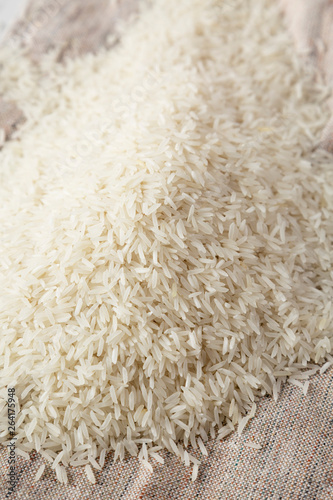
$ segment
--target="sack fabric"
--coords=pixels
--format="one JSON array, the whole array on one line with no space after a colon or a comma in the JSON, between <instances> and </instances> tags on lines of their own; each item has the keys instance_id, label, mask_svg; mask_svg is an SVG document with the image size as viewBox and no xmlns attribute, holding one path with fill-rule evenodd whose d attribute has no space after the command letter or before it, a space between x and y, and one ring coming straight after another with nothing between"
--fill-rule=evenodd
<instances>
[{"instance_id":1,"label":"sack fabric","mask_svg":"<svg viewBox=\"0 0 333 500\"><path fill-rule=\"evenodd\" d=\"M333 368L324 374L312 376L307 396L302 395L301 389L286 383L277 402L268 397L260 399L256 416L240 437L236 432L221 441L212 440L207 444L208 456L203 458L199 450L192 450L193 455L202 460L197 481L191 482L191 470L169 452L160 452L166 462L162 465L152 460L153 474L140 464L137 458L127 458L122 462L114 463L110 454L102 471L95 471L96 485L89 484L83 469L67 467L69 485L59 484L49 463L41 479L34 484L34 477L38 469L45 461L38 453L32 453L29 462L17 455L17 468L18 482L15 493L10 496L11 500L99 500L103 499L118 500L267 500L333 500ZM7 492L7 450L0 451L0 499L4 500ZM248 447L249 442L261 445L260 450Z\"/></svg>"}]
</instances>

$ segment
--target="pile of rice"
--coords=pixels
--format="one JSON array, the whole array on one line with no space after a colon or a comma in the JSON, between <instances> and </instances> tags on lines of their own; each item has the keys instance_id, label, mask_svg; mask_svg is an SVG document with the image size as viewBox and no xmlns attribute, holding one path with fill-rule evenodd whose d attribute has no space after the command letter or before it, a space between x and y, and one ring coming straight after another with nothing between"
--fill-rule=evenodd
<instances>
[{"instance_id":1,"label":"pile of rice","mask_svg":"<svg viewBox=\"0 0 333 500\"><path fill-rule=\"evenodd\" d=\"M59 64L51 53L37 67L24 55L2 48L0 92L12 99L24 113L27 121L1 151L0 222L0 374L3 423L7 418L5 403L8 385L17 387L17 448L24 456L34 448L50 461L60 481L67 482L65 465L84 465L89 479L95 481L92 467L102 467L107 450L114 450L114 460L129 452L151 469L151 458L162 461L157 452L163 447L178 455L186 464L194 464L194 479L200 462L183 448L190 444L203 450L208 436L222 438L238 427L240 432L255 412L255 399L267 393L277 398L281 385L289 375L298 386L318 368L313 364L328 361L333 348L332 296L333 188L332 159L321 150L312 151L329 116L326 110L327 91L305 70L295 54L277 9L269 0L215 2L211 0L156 0L124 31L120 45ZM3 445L10 439L6 429L0 435Z\"/></svg>"}]
</instances>

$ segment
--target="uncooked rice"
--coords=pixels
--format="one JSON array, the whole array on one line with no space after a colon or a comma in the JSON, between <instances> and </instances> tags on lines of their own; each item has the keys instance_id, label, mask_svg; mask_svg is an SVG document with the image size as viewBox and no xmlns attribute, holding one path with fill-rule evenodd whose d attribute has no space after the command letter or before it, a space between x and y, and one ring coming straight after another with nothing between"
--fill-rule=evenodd
<instances>
[{"instance_id":1,"label":"uncooked rice","mask_svg":"<svg viewBox=\"0 0 333 500\"><path fill-rule=\"evenodd\" d=\"M247 442L243 444L245 445L245 446L249 448L256 449L254 450L259 450L263 447L262 446L256 443L251 442Z\"/></svg>"},{"instance_id":2,"label":"uncooked rice","mask_svg":"<svg viewBox=\"0 0 333 500\"><path fill-rule=\"evenodd\" d=\"M85 471L88 479L90 483L95 484L96 480L95 481L95 477L90 465L87 464L85 467Z\"/></svg>"},{"instance_id":3,"label":"uncooked rice","mask_svg":"<svg viewBox=\"0 0 333 500\"><path fill-rule=\"evenodd\" d=\"M327 91L295 55L274 1L260 0L217 2L210 0L157 0L124 30L118 46L58 64L55 54L46 55L37 66L24 54L2 48L0 91L21 109L27 119L1 152L0 271L0 383L1 397L6 399L8 385L17 389L17 452L26 457L35 448L51 463L60 482L67 482L66 465L82 465L90 482L96 482L92 467L103 466L107 450L114 451L114 460L137 454L150 471L162 446L192 465L195 480L208 437L224 438L240 425L242 430L255 412L254 400L267 393L277 397L287 376L306 393L308 375L300 379L305 368L313 372L328 359L333 347L332 308L333 171L331 158L322 151L313 149L328 118ZM4 446L10 440L6 430L0 434ZM261 445L246 443L257 450Z\"/></svg>"},{"instance_id":4,"label":"uncooked rice","mask_svg":"<svg viewBox=\"0 0 333 500\"><path fill-rule=\"evenodd\" d=\"M34 481L35 482L37 482L42 476L44 472L46 464L42 464L39 468L35 476Z\"/></svg>"}]
</instances>

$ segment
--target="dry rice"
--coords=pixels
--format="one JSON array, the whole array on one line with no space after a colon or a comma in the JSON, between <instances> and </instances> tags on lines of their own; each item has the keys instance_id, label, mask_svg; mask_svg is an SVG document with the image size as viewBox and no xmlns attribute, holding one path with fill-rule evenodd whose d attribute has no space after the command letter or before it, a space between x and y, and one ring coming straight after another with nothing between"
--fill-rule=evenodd
<instances>
[{"instance_id":1,"label":"dry rice","mask_svg":"<svg viewBox=\"0 0 333 500\"><path fill-rule=\"evenodd\" d=\"M254 400L267 392L277 399L282 383L288 378L306 393L310 382L303 382L332 351L333 170L331 157L313 149L328 116L325 106L328 92L303 68L282 25L276 4L266 0L234 0L227 10L212 0L157 0L123 33L122 42L111 51L106 49L59 65L50 53L35 67L23 53L13 56L9 48L2 49L0 92L12 98L28 118L16 135L1 149L0 218L0 395L5 399L7 386L15 386L18 397L17 453L25 457L36 447L54 467L58 480L67 482L66 469L59 463L84 466L89 482L96 483L92 467L103 467L107 450L114 450L114 459L123 459L126 453L137 455L151 472L150 456L159 461L158 452L164 446L192 466L195 480L201 462L182 447L190 444L205 456L208 435L222 439L239 426L240 432L255 414ZM245 445L260 450L254 442ZM325 362L322 373L332 364ZM1 422L7 418L3 408Z\"/></svg>"}]
</instances>

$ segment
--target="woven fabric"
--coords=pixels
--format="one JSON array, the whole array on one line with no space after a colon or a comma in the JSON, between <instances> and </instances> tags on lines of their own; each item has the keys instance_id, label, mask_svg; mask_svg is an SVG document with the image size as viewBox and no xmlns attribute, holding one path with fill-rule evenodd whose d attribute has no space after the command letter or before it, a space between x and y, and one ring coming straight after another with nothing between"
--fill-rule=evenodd
<instances>
[{"instance_id":1,"label":"woven fabric","mask_svg":"<svg viewBox=\"0 0 333 500\"><path fill-rule=\"evenodd\" d=\"M14 500L95 500L99 499L130 500L144 499L149 500L224 500L333 500L333 368L324 374L312 377L308 393L305 397L297 386L285 385L277 403L269 397L262 398L255 417L241 436L235 432L222 441L211 440L207 445L208 457L203 457L198 450L191 450L192 454L202 460L197 481L191 482L191 469L186 467L175 457L166 451L161 453L166 462L162 465L152 460L153 473L144 468L136 458L128 458L123 461L114 463L110 454L102 471L95 471L96 485L90 485L83 469L69 467L67 471L69 484L64 486L57 482L55 474L50 465L37 453L32 453L29 462L17 455L16 470L19 482L10 498ZM90 48L95 49L115 27L118 18L122 19L135 9L137 0L119 0L113 4L112 10L105 14L106 0L99 2L92 0L32 0L24 19L20 21L12 32L12 36L31 48L31 56L35 58L50 48L61 45L66 53L72 53L74 48L80 53ZM333 52L333 38L326 7L331 9L331 0L287 0L280 0L288 6L287 19L297 41L311 45L315 28L317 40L321 37L321 26L325 26L325 41L332 39L331 50L327 50L328 58ZM7 138L22 119L19 111L11 103L0 102L0 127L5 129ZM8 451L2 447L0 451L0 500L5 500L8 489ZM333 120L324 133L323 140L324 146L333 151ZM320 59L319 52L314 54L320 64L322 71L329 75L329 59ZM34 483L35 473L43 463L47 465L41 481ZM260 450L248 447L249 442L261 445ZM88 21L88 36L85 27Z\"/></svg>"},{"instance_id":2,"label":"woven fabric","mask_svg":"<svg viewBox=\"0 0 333 500\"><path fill-rule=\"evenodd\" d=\"M278 0L285 14L287 25L294 39L297 50L307 54L312 63L316 65L320 73L329 86L333 87L333 0ZM333 116L322 134L321 146L328 151L333 153ZM333 113L333 95L330 105Z\"/></svg>"},{"instance_id":3,"label":"woven fabric","mask_svg":"<svg viewBox=\"0 0 333 500\"><path fill-rule=\"evenodd\" d=\"M144 468L135 457L114 463L110 454L102 471L95 472L96 484L90 485L83 470L71 467L67 468L69 484L64 486L57 482L55 473L48 464L41 481L33 483L35 474L42 463L47 463L38 453L32 454L30 461L17 457L18 484L15 493L9 497L13 500L98 500L102 499L119 500L195 500L333 500L333 368L324 374L312 377L307 396L297 387L286 384L276 404L270 397L263 397L258 405L257 414L241 436L234 432L222 441L210 441L207 445L208 457L203 457L199 450L190 451L202 461L197 481L192 482L190 468L185 467L177 458L167 452L161 453L166 463L162 465L152 460L153 473ZM7 451L2 450L0 454L0 499L4 499L7 492ZM261 445L261 450L248 448L249 442Z\"/></svg>"},{"instance_id":4,"label":"woven fabric","mask_svg":"<svg viewBox=\"0 0 333 500\"><path fill-rule=\"evenodd\" d=\"M16 129L24 120L23 114L21 112L16 106L15 104L9 101L4 100L0 98L0 129L4 129L4 138L9 139Z\"/></svg>"}]
</instances>

